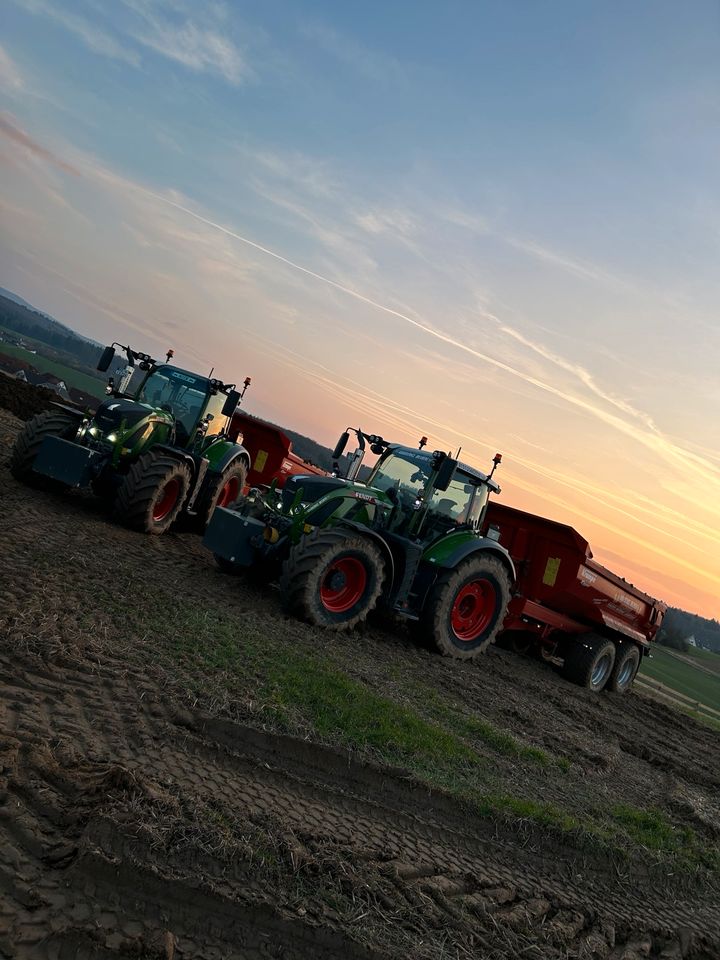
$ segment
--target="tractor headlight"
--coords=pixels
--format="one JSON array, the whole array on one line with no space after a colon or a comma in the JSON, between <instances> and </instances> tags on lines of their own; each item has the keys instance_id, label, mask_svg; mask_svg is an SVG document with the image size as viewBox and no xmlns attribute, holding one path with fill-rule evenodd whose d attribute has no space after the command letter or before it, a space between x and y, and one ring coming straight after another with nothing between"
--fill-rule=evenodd
<instances>
[{"instance_id":1,"label":"tractor headlight","mask_svg":"<svg viewBox=\"0 0 720 960\"><path fill-rule=\"evenodd\" d=\"M88 430L88 432L91 436L96 437L97 437L100 432L98 428L95 426L91 426Z\"/></svg>"},{"instance_id":2,"label":"tractor headlight","mask_svg":"<svg viewBox=\"0 0 720 960\"><path fill-rule=\"evenodd\" d=\"M117 440L117 434L113 432L109 434L108 434L106 438L107 441L114 444Z\"/></svg>"}]
</instances>

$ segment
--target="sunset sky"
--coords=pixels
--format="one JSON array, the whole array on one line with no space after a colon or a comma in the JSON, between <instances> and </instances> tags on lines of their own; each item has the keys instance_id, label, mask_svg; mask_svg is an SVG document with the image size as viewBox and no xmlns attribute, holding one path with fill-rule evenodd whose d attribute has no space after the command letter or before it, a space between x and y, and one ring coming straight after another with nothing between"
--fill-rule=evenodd
<instances>
[{"instance_id":1,"label":"sunset sky","mask_svg":"<svg viewBox=\"0 0 720 960\"><path fill-rule=\"evenodd\" d=\"M484 470L501 450L502 501L572 524L591 542L596 558L649 592L685 609L720 619L720 9L716 1L543 0L254 3L206 0L5 0L0 11L1 284L87 336L162 353L172 345L181 364L237 381L253 376L246 408L331 445L348 423L409 443L428 433L431 447L463 448L463 459Z\"/></svg>"}]
</instances>

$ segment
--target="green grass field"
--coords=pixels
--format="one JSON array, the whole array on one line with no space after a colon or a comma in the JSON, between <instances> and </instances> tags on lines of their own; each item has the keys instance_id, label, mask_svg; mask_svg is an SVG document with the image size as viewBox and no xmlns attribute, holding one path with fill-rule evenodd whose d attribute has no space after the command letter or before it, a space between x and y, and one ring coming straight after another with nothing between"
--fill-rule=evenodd
<instances>
[{"instance_id":1,"label":"green grass field","mask_svg":"<svg viewBox=\"0 0 720 960\"><path fill-rule=\"evenodd\" d=\"M699 664L706 668L711 670L720 676L720 654L706 650L691 647L684 656L690 657L697 660Z\"/></svg>"},{"instance_id":2,"label":"green grass field","mask_svg":"<svg viewBox=\"0 0 720 960\"><path fill-rule=\"evenodd\" d=\"M673 655L674 652L655 644L652 658L643 660L641 667L640 674L658 681L696 702L702 703L716 710L720 710L720 675L716 678ZM720 656L702 651L693 650L692 654L684 655L696 657L705 666L707 657L714 657L720 661Z\"/></svg>"},{"instance_id":3,"label":"green grass field","mask_svg":"<svg viewBox=\"0 0 720 960\"><path fill-rule=\"evenodd\" d=\"M46 357L40 352L33 354L25 349L2 341L0 345L0 353L19 358L29 363L41 373L50 373L64 380L68 387L73 387L101 398L104 393L104 381L99 377L93 377L63 364ZM22 338L40 351L43 345L37 341L31 341L26 338ZM7 331L15 336L19 336L11 331Z\"/></svg>"}]
</instances>

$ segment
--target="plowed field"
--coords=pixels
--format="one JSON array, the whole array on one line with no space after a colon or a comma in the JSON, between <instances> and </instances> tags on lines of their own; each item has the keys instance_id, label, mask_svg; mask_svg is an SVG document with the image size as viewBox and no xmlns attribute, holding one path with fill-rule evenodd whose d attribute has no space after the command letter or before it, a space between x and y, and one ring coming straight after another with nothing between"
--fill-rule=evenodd
<instances>
[{"instance_id":1,"label":"plowed field","mask_svg":"<svg viewBox=\"0 0 720 960\"><path fill-rule=\"evenodd\" d=\"M147 538L112 525L99 501L79 493L59 494L22 487L7 472L9 449L22 421L0 409L0 956L16 958L346 958L488 958L492 960L563 958L720 958L720 746L715 732L641 694L593 696L564 682L550 667L494 649L478 663L455 663L415 647L400 626L378 622L344 636L329 635L282 616L278 590L223 576L192 533Z\"/></svg>"}]
</instances>

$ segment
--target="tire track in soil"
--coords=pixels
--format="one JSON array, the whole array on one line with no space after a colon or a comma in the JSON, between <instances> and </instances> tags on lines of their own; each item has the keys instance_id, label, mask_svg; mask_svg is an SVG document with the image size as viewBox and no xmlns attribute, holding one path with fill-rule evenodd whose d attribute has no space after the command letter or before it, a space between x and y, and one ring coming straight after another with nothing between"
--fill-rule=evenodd
<instances>
[{"instance_id":1,"label":"tire track in soil","mask_svg":"<svg viewBox=\"0 0 720 960\"><path fill-rule=\"evenodd\" d=\"M6 785L0 828L15 865L15 881L2 876L2 918L16 914L4 931L4 943L14 942L18 957L52 956L55 949L111 950L120 955L134 943L149 947L166 928L192 957L212 956L217 944L244 943L240 956L333 956L341 952L352 958L384 955L356 944L331 926L317 929L261 901L247 903L247 885L232 883L223 867L162 860L125 826L119 831L96 809L119 782L143 783L152 794L168 790L239 810L251 820L271 812L281 831L298 837L301 850L314 843L331 844L359 860L390 911L418 912L424 923L457 924L465 936L487 937L483 919L509 937L531 936L539 926L546 956L559 956L560 943L573 928L579 956L612 956L634 940L679 950L684 936L687 956L711 956L701 944L720 945L720 926L714 905L696 901L636 900L637 878L620 882L588 862L559 864L468 826L466 815L452 804L386 772L355 764L342 754L287 737L263 734L230 723L175 713L158 690L140 700L132 674L115 681L107 670L87 677L67 668L35 670L32 663L2 658L0 678L6 693L2 730L13 727L5 718L21 709L22 721L3 742ZM264 940L253 941L250 931L264 930ZM85 809L90 801L91 812L80 817L70 811ZM581 950L595 942L594 953Z\"/></svg>"}]
</instances>

